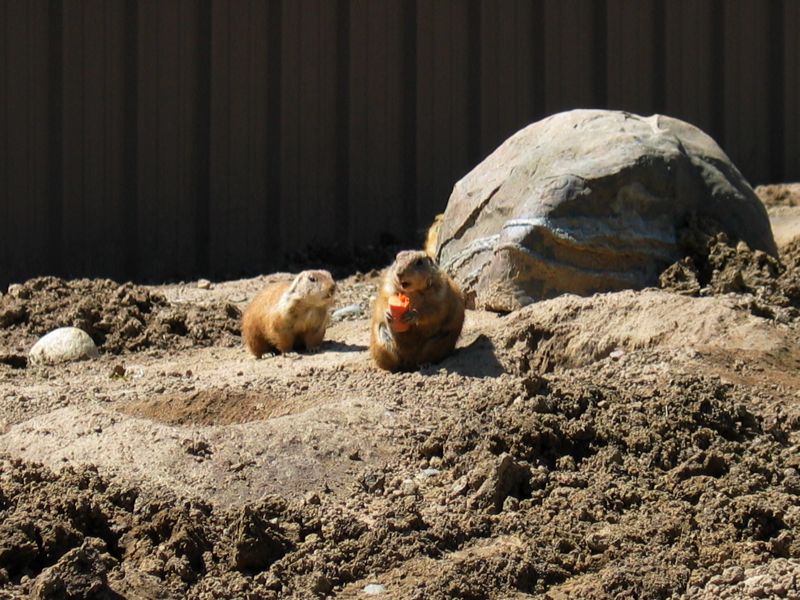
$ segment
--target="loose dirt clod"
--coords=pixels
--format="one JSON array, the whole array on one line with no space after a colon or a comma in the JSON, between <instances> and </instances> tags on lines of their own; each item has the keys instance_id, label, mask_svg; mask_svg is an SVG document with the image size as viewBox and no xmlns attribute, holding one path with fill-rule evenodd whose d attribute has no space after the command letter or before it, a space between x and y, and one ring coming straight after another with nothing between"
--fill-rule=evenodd
<instances>
[{"instance_id":1,"label":"loose dirt clod","mask_svg":"<svg viewBox=\"0 0 800 600\"><path fill-rule=\"evenodd\" d=\"M687 256L666 269L660 276L659 283L661 288L691 295L704 295L734 293L747 293L755 296L753 310L767 312L772 317L776 316L776 309L782 320L800 317L800 237L780 250L781 261L759 250L753 251L742 241L732 242L714 221L694 217L680 234L680 246Z\"/></svg>"}]
</instances>

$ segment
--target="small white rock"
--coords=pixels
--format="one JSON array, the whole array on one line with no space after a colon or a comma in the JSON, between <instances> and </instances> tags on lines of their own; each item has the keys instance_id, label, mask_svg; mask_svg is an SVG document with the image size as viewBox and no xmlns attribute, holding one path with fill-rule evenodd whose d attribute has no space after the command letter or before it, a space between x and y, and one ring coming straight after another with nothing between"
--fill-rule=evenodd
<instances>
[{"instance_id":1,"label":"small white rock","mask_svg":"<svg viewBox=\"0 0 800 600\"><path fill-rule=\"evenodd\" d=\"M419 489L416 483L411 479L404 479L400 486L400 493L405 496L413 496L418 493Z\"/></svg>"},{"instance_id":2,"label":"small white rock","mask_svg":"<svg viewBox=\"0 0 800 600\"><path fill-rule=\"evenodd\" d=\"M100 354L95 344L89 335L81 329L70 327L63 327L54 330L39 339L29 351L29 360L33 365L62 363L96 357Z\"/></svg>"},{"instance_id":3,"label":"small white rock","mask_svg":"<svg viewBox=\"0 0 800 600\"><path fill-rule=\"evenodd\" d=\"M381 584L368 584L363 588L363 592L368 595L378 595L382 594L386 592L386 587Z\"/></svg>"},{"instance_id":4,"label":"small white rock","mask_svg":"<svg viewBox=\"0 0 800 600\"><path fill-rule=\"evenodd\" d=\"M207 290L211 288L211 282L207 279L199 279L197 283L197 288Z\"/></svg>"},{"instance_id":5,"label":"small white rock","mask_svg":"<svg viewBox=\"0 0 800 600\"><path fill-rule=\"evenodd\" d=\"M463 476L456 480L453 484L451 488L451 495L461 495L466 493L469 487L468 482L467 476Z\"/></svg>"},{"instance_id":6,"label":"small white rock","mask_svg":"<svg viewBox=\"0 0 800 600\"><path fill-rule=\"evenodd\" d=\"M609 356L614 360L618 360L623 357L626 353L622 350L619 349L612 351Z\"/></svg>"},{"instance_id":7,"label":"small white rock","mask_svg":"<svg viewBox=\"0 0 800 600\"><path fill-rule=\"evenodd\" d=\"M418 477L426 479L432 477L439 475L441 472L438 468L425 468L419 473Z\"/></svg>"},{"instance_id":8,"label":"small white rock","mask_svg":"<svg viewBox=\"0 0 800 600\"><path fill-rule=\"evenodd\" d=\"M349 317L355 317L363 315L363 310L360 304L351 304L335 310L332 314L331 317L333 321L338 321L343 320Z\"/></svg>"}]
</instances>

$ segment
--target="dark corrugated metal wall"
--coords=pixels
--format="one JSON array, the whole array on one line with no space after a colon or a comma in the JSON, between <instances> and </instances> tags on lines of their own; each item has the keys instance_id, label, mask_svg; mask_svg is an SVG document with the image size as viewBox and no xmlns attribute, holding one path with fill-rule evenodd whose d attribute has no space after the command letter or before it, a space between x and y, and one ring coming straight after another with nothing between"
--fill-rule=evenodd
<instances>
[{"instance_id":1,"label":"dark corrugated metal wall","mask_svg":"<svg viewBox=\"0 0 800 600\"><path fill-rule=\"evenodd\" d=\"M787 0L0 0L0 284L43 273L144 279L252 273L271 267L283 252L308 245L369 244L390 236L411 243L445 204L453 184L513 131L548 114L575 107L612 107L643 113L664 112L689 120L715 136L752 183L800 179L800 40L790 32L800 31L800 1Z\"/></svg>"}]
</instances>

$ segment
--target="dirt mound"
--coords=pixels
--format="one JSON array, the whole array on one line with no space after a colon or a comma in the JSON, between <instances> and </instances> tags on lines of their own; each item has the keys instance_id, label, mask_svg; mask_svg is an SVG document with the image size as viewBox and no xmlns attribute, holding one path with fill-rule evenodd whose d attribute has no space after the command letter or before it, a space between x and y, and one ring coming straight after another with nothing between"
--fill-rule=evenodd
<instances>
[{"instance_id":1,"label":"dirt mound","mask_svg":"<svg viewBox=\"0 0 800 600\"><path fill-rule=\"evenodd\" d=\"M611 363L601 370L572 371L568 376L553 378L535 394L524 394L513 400L487 399L483 407L470 407L486 416L482 425L456 416L442 423L422 445L421 453L435 449L456 480L451 493L463 495L466 507L500 514L490 527L495 536L512 534L525 540L516 553L525 581L536 581L524 591L547 591L547 598L608 598L623 594L641 598L665 598L682 593L691 582L705 580L711 572L742 560L757 562L775 555L794 556L798 553L797 512L786 490L796 490L796 470L784 471L792 450L786 436L800 425L796 420L787 428L772 429L746 408L731 386L684 374L664 374L650 368L646 382L616 381L621 371ZM520 478L501 468L506 456L530 471L524 482L508 482L508 477ZM773 465L757 476L749 469L754 451L760 464L768 456ZM505 480L510 486L487 505L484 492ZM791 479L772 487L782 475Z\"/></svg>"},{"instance_id":2,"label":"dirt mound","mask_svg":"<svg viewBox=\"0 0 800 600\"><path fill-rule=\"evenodd\" d=\"M779 206L800 206L800 183L794 183L792 184L774 184L757 186L754 190L756 194L762 202L767 208L771 208Z\"/></svg>"},{"instance_id":3,"label":"dirt mound","mask_svg":"<svg viewBox=\"0 0 800 600\"><path fill-rule=\"evenodd\" d=\"M781 248L781 259L785 267L785 271L781 276L779 280L779 284L783 291L784 295L788 298L792 299L794 306L798 306L798 299L800 299L800 236Z\"/></svg>"},{"instance_id":4,"label":"dirt mound","mask_svg":"<svg viewBox=\"0 0 800 600\"><path fill-rule=\"evenodd\" d=\"M22 593L29 593L38 598L114 598L135 592L137 597L183 597L192 583L223 577L240 589L259 587L269 599L275 592L253 584L252 579L296 547L301 538L320 527L313 508L307 511L302 503L293 505L275 496L235 511L215 511L201 501L182 502L165 492L146 493L141 488L121 486L100 476L93 469L65 470L57 475L40 467L0 457L3 474L0 484L4 520L0 526L0 585L19 580ZM192 597L215 597L209 592Z\"/></svg>"},{"instance_id":5,"label":"dirt mound","mask_svg":"<svg viewBox=\"0 0 800 600\"><path fill-rule=\"evenodd\" d=\"M544 373L557 369L563 370L587 365L610 357L614 359L634 351L657 348L680 354L696 352L709 347L728 347L744 350L774 348L782 339L765 320L751 318L749 301L738 297L724 298L696 298L653 290L640 292L628 291L589 297L565 296L529 306L506 317L504 325L493 338L498 358L508 372L522 375L528 373Z\"/></svg>"},{"instance_id":6,"label":"dirt mound","mask_svg":"<svg viewBox=\"0 0 800 600\"><path fill-rule=\"evenodd\" d=\"M800 237L800 184L781 184L760 186L755 190L766 207L770 221L771 226L776 243L780 249Z\"/></svg>"},{"instance_id":7,"label":"dirt mound","mask_svg":"<svg viewBox=\"0 0 800 600\"><path fill-rule=\"evenodd\" d=\"M800 318L800 242L800 237L782 248L779 260L759 250L751 250L744 241L734 242L711 220L693 217L685 229L680 232L680 245L686 256L663 271L659 279L659 288L690 295L709 295L735 293L745 293L754 295L753 313L785 321Z\"/></svg>"},{"instance_id":8,"label":"dirt mound","mask_svg":"<svg viewBox=\"0 0 800 600\"><path fill-rule=\"evenodd\" d=\"M397 438L394 454L380 467L357 470L341 494L310 493L292 498L272 496L233 509L218 508L198 498L181 499L158 488L127 485L88 468L53 472L27 463L3 459L0 481L0 577L3 585L23 596L51 584L54 566L61 588L169 598L261 597L360 597L366 584L382 584L391 598L507 598L529 593L549 598L606 598L625 593L640 598L667 598L690 589L719 589L725 569L757 567L779 558L800 557L800 484L797 440L800 418L760 413L746 405L750 395L717 380L660 368L653 356L633 370L622 369L618 361L541 378L503 376L495 380L492 394L477 392L411 402L407 418L415 425ZM94 556L101 563L91 572L81 556Z\"/></svg>"},{"instance_id":9,"label":"dirt mound","mask_svg":"<svg viewBox=\"0 0 800 600\"><path fill-rule=\"evenodd\" d=\"M53 277L43 277L30 280L11 289L8 294L0 297L0 328L5 329L6 346L22 352L36 338L58 327L75 326L87 332L102 351L114 354L152 348L185 348L194 345L216 345L227 346L239 343L239 309L232 304L216 305L178 305L169 303L162 294L130 283L121 284L105 279L65 280Z\"/></svg>"}]
</instances>

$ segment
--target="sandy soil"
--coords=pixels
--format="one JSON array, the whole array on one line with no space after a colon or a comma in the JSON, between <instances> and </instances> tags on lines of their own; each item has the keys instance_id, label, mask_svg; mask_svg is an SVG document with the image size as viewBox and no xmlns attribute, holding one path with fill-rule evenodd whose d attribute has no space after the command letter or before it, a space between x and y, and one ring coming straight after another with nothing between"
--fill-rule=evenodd
<instances>
[{"instance_id":1,"label":"sandy soil","mask_svg":"<svg viewBox=\"0 0 800 600\"><path fill-rule=\"evenodd\" d=\"M797 234L800 229L800 183L793 184L773 185L760 186L755 190L767 208L774 236L777 244L782 246L790 242Z\"/></svg>"},{"instance_id":2,"label":"sandy soil","mask_svg":"<svg viewBox=\"0 0 800 600\"><path fill-rule=\"evenodd\" d=\"M795 206L785 199L768 205L773 225L783 227L782 264L715 238L703 238L709 251L667 271L660 289L550 300L507 316L470 311L458 351L443 362L407 375L375 370L366 351L368 307L378 279L375 271L342 279L336 308L349 307L318 352L254 359L245 353L236 328L241 308L272 276L240 281L145 287L99 280L33 279L0 299L0 598L362 598L697 598L800 597L800 228L790 224ZM26 365L26 351L38 337L56 325L83 326L101 347L100 359L56 367Z\"/></svg>"}]
</instances>

